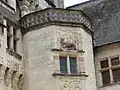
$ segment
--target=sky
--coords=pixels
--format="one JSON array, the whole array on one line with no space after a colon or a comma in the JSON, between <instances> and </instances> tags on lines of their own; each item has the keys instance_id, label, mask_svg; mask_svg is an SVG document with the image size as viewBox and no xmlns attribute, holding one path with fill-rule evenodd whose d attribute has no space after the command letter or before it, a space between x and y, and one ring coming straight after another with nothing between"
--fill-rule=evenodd
<instances>
[{"instance_id":1,"label":"sky","mask_svg":"<svg viewBox=\"0 0 120 90\"><path fill-rule=\"evenodd\" d=\"M90 1L88 0L64 0L65 7L66 7L79 3L87 1Z\"/></svg>"}]
</instances>

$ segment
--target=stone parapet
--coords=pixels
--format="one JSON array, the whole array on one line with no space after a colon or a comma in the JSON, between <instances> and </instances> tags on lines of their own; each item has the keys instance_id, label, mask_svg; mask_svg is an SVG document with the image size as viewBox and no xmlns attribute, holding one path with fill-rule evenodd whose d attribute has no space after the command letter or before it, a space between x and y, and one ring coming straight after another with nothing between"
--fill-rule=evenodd
<instances>
[{"instance_id":1,"label":"stone parapet","mask_svg":"<svg viewBox=\"0 0 120 90\"><path fill-rule=\"evenodd\" d=\"M25 33L31 30L34 30L41 27L52 24L66 25L79 26L83 26L87 28L87 29L91 31L91 19L81 11L79 10L71 10L56 8L49 8L35 12L31 13L27 15L22 18L21 17L21 22L23 29L24 32L22 33Z\"/></svg>"}]
</instances>

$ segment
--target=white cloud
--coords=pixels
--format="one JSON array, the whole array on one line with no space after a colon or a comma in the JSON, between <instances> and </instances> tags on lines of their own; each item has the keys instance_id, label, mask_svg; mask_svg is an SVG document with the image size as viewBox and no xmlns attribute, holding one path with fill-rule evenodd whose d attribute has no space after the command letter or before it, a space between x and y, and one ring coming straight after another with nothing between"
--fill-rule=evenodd
<instances>
[{"instance_id":1,"label":"white cloud","mask_svg":"<svg viewBox=\"0 0 120 90\"><path fill-rule=\"evenodd\" d=\"M87 1L90 1L88 0L64 0L65 7L66 7L79 3Z\"/></svg>"}]
</instances>

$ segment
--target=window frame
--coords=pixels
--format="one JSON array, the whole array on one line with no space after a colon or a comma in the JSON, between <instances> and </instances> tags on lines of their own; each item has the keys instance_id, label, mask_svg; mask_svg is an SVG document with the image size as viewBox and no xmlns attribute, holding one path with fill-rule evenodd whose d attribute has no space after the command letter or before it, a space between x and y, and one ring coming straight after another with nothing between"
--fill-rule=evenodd
<instances>
[{"instance_id":1,"label":"window frame","mask_svg":"<svg viewBox=\"0 0 120 90\"><path fill-rule=\"evenodd\" d=\"M77 63L78 63L77 56L71 55L67 55L69 54L65 55L59 55L59 64L61 69L60 61L60 57L66 57L67 61L67 73L62 73L61 70L60 68L60 73L63 74L76 75L78 74L78 70L77 66L78 68ZM76 58L76 73L72 73L71 70L70 60L71 56L72 58Z\"/></svg>"},{"instance_id":2,"label":"window frame","mask_svg":"<svg viewBox=\"0 0 120 90\"><path fill-rule=\"evenodd\" d=\"M120 81L116 82L115 82L113 74L113 70L118 69L120 69L120 63L117 65L112 65L112 61L110 61L114 58L119 58L120 61L120 56L118 55L115 56L107 57L101 60L100 61L100 70L101 74L102 84L104 86L116 83L120 83ZM108 70L109 71L110 79L110 83L108 84L103 84L103 80L102 73L107 71ZM101 66L101 62L106 60L107 60L108 60L108 67L102 68Z\"/></svg>"}]
</instances>

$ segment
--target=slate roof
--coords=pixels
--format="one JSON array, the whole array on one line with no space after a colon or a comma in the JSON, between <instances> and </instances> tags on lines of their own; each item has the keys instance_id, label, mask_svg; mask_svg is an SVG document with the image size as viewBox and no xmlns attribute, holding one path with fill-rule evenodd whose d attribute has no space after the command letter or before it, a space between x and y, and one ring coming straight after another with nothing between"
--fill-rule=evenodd
<instances>
[{"instance_id":1,"label":"slate roof","mask_svg":"<svg viewBox=\"0 0 120 90\"><path fill-rule=\"evenodd\" d=\"M66 9L79 9L83 10L83 12L87 14L92 20L92 29L94 33L94 46L96 47L108 44L113 42L117 42L120 41L120 0L90 0L92 1L85 2L81 4L79 4L72 6L71 6Z\"/></svg>"}]
</instances>

